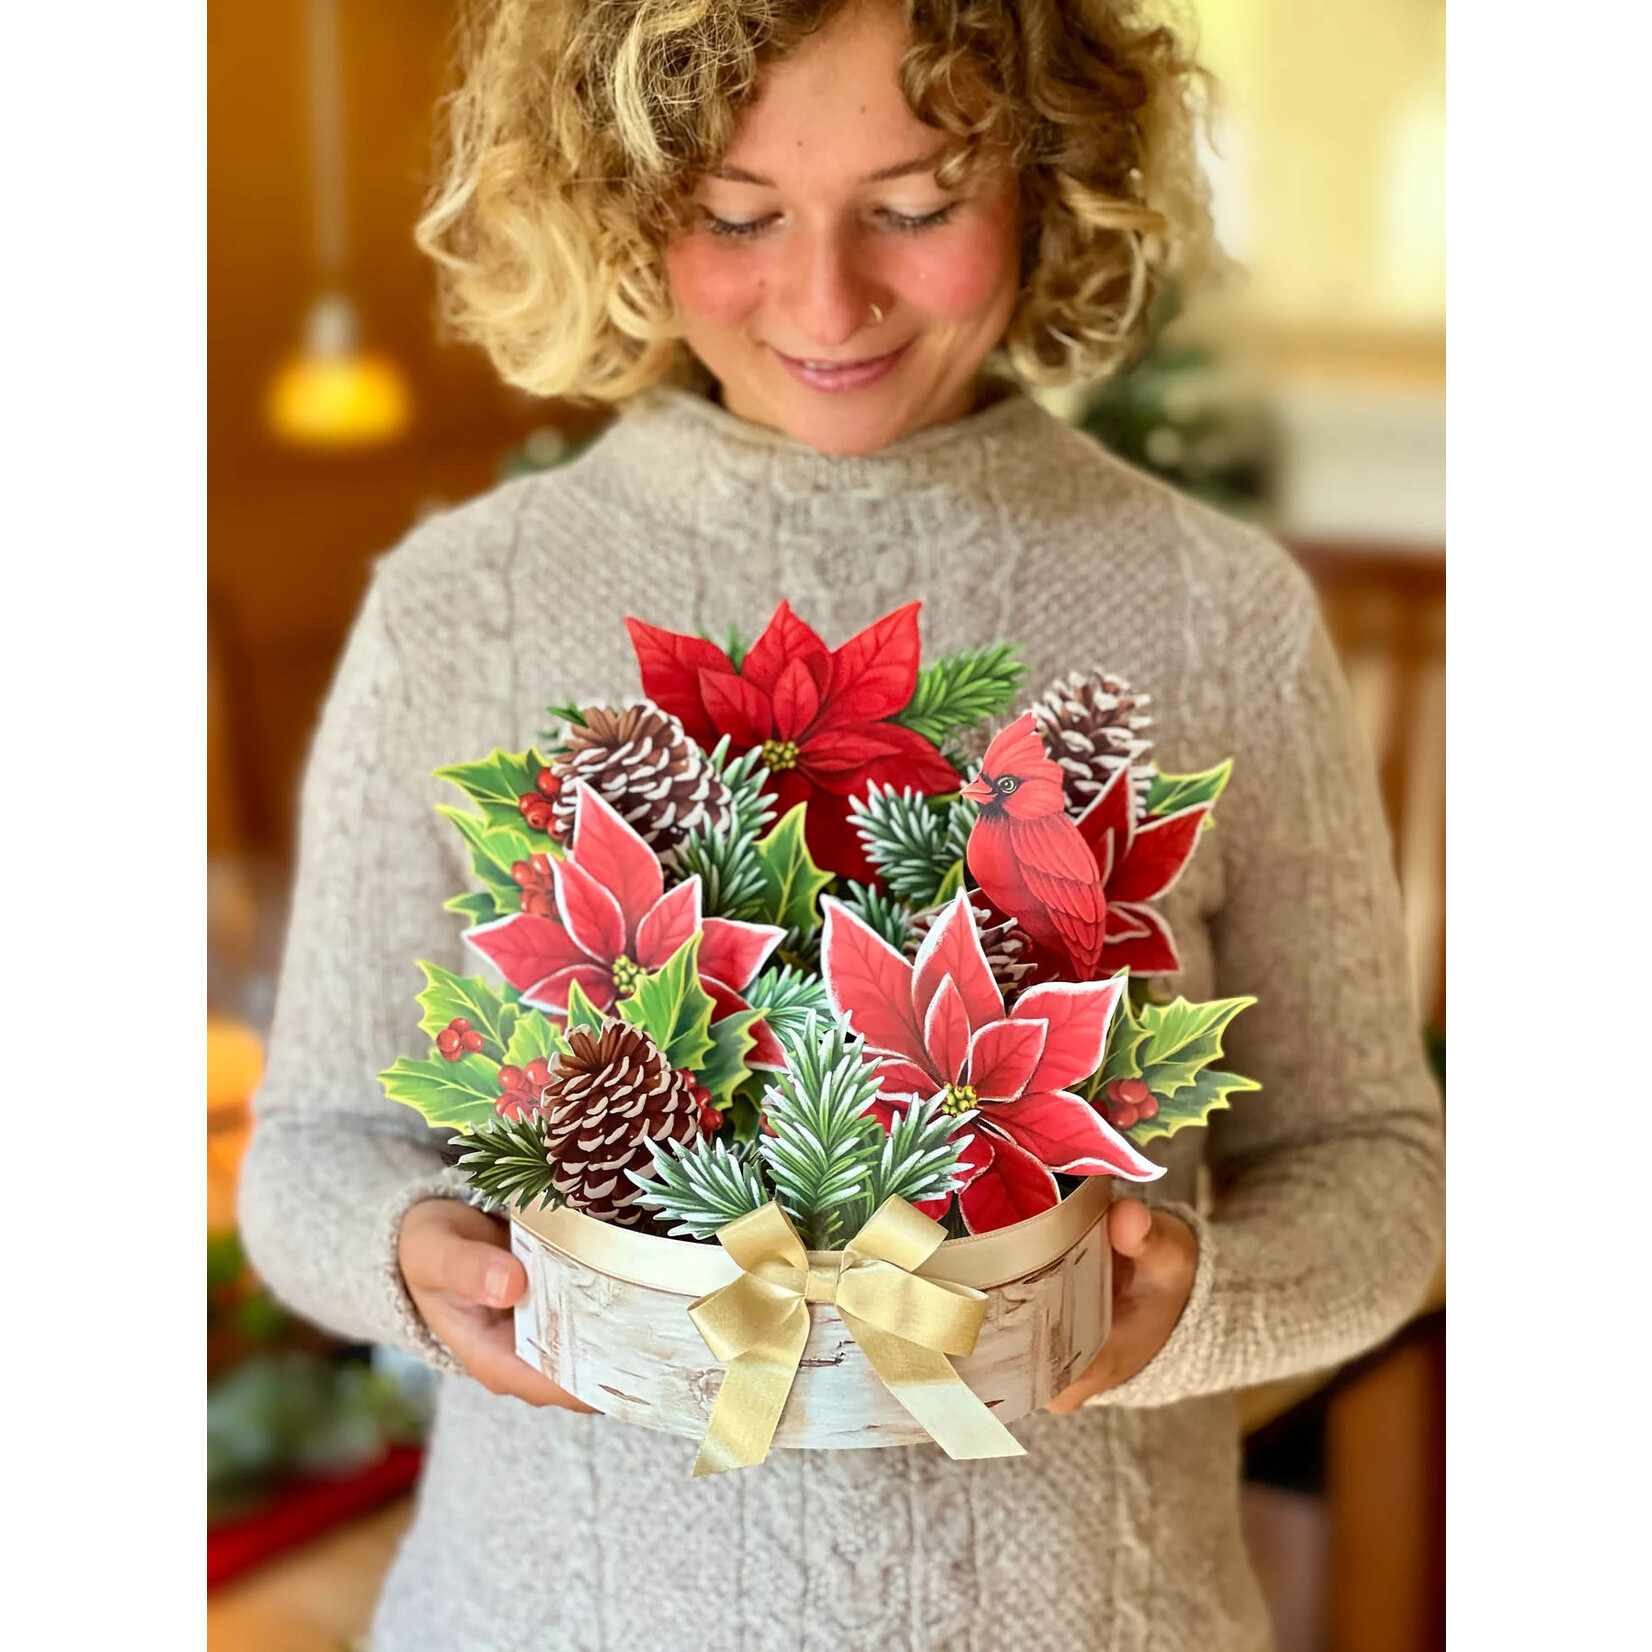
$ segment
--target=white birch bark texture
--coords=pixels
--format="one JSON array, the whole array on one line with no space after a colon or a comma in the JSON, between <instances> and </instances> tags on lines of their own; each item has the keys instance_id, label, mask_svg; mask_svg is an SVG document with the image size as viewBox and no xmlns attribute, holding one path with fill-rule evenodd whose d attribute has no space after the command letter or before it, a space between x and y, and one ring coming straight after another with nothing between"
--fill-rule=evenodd
<instances>
[{"instance_id":1,"label":"white birch bark texture","mask_svg":"<svg viewBox=\"0 0 1652 1652\"><path fill-rule=\"evenodd\" d=\"M512 1248L527 1270L530 1288L516 1309L517 1354L573 1395L618 1420L696 1438L703 1434L724 1376L687 1315L692 1297L615 1277L575 1260L519 1224L512 1223ZM1110 1257L1105 1221L1097 1220L1063 1255L1024 1276L987 1290L989 1305L974 1353L951 1360L962 1379L1006 1422L1025 1416L1069 1385L1096 1356L1110 1328ZM831 1304L809 1304L811 1326L801 1365L773 1440L776 1448L837 1449L918 1444L929 1436L882 1384Z\"/></svg>"}]
</instances>

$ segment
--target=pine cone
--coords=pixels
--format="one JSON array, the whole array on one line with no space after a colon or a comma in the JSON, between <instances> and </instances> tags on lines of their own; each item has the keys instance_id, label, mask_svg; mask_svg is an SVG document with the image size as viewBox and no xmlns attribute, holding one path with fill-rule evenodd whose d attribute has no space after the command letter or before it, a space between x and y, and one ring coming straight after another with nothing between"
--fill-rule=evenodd
<instances>
[{"instance_id":1,"label":"pine cone","mask_svg":"<svg viewBox=\"0 0 1652 1652\"><path fill-rule=\"evenodd\" d=\"M1062 767L1067 811L1075 817L1083 812L1123 764L1131 768L1138 810L1144 805L1152 779L1152 766L1146 761L1153 747L1147 732L1153 720L1146 712L1150 697L1133 691L1123 680L1098 668L1088 675L1075 673L1056 685L1031 709L1050 755Z\"/></svg>"},{"instance_id":2,"label":"pine cone","mask_svg":"<svg viewBox=\"0 0 1652 1652\"><path fill-rule=\"evenodd\" d=\"M640 1190L624 1172L652 1175L653 1165L647 1141L686 1143L701 1134L701 1107L690 1078L674 1069L646 1033L617 1019L608 1019L599 1030L578 1026L568 1033L568 1050L554 1061L541 1100L554 1188L569 1207L620 1226L638 1226L649 1213L634 1203Z\"/></svg>"},{"instance_id":3,"label":"pine cone","mask_svg":"<svg viewBox=\"0 0 1652 1652\"><path fill-rule=\"evenodd\" d=\"M1021 980L1035 968L1032 960L1026 956L1032 944L1030 938L1012 918L1001 918L978 891L970 891L970 906L988 963L999 987L1011 999L1019 993ZM921 911L909 917L910 933L905 944L906 956L914 958L935 922L946 908L942 906Z\"/></svg>"},{"instance_id":4,"label":"pine cone","mask_svg":"<svg viewBox=\"0 0 1652 1652\"><path fill-rule=\"evenodd\" d=\"M573 831L577 799L575 781L586 781L662 858L671 854L690 829L705 823L721 829L733 823L734 795L718 769L686 735L679 720L645 700L616 711L600 706L583 709L584 725L570 729L568 750L555 755L549 765L560 786L552 806L554 834L565 841Z\"/></svg>"}]
</instances>

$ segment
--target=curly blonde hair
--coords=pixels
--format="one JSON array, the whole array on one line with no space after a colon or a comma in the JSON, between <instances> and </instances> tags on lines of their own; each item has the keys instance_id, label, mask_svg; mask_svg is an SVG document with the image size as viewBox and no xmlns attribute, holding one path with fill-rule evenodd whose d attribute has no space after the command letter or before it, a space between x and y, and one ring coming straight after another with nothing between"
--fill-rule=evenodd
<instances>
[{"instance_id":1,"label":"curly blonde hair","mask_svg":"<svg viewBox=\"0 0 1652 1652\"><path fill-rule=\"evenodd\" d=\"M438 175L414 238L437 265L442 316L460 337L482 345L505 381L539 395L621 402L674 371L684 359L662 251L682 225L697 178L724 156L765 64L784 58L851 0L477 0L461 28L462 81L449 98ZM1208 198L1195 147L1207 81L1173 30L1147 16L1145 0L898 0L913 36L901 68L902 91L917 118L960 140L940 179L954 186L989 154L1009 160L1020 173L1025 231L1020 299L999 348L1010 371L1029 383L1055 386L1104 377L1130 356L1145 334L1147 300L1164 276L1205 268L1210 248Z\"/></svg>"}]
</instances>

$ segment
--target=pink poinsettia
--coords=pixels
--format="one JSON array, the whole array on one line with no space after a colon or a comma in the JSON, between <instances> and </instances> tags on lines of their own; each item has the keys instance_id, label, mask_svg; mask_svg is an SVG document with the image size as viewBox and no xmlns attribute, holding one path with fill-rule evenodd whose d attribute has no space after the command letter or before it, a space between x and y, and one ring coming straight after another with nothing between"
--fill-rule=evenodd
<instances>
[{"instance_id":1,"label":"pink poinsettia","mask_svg":"<svg viewBox=\"0 0 1652 1652\"><path fill-rule=\"evenodd\" d=\"M945 1109L961 1116L960 1210L969 1232L991 1231L1028 1218L1060 1202L1054 1174L1114 1174L1137 1182L1155 1179L1164 1172L1109 1126L1094 1107L1066 1087L1091 1076L1103 1061L1110 1021L1124 988L1123 979L1086 983L1054 982L1030 988L1007 1014L964 894L960 892L910 963L838 901L827 899L821 963L831 1003L878 1058L882 1089L873 1109L888 1127L897 1107L940 1094ZM945 1212L950 1196L921 1206L932 1217Z\"/></svg>"},{"instance_id":2,"label":"pink poinsettia","mask_svg":"<svg viewBox=\"0 0 1652 1652\"><path fill-rule=\"evenodd\" d=\"M596 1008L606 1013L648 973L661 967L697 932L703 936L697 960L701 984L714 1000L714 1021L751 1007L739 994L751 982L784 933L777 927L701 915L701 886L697 875L666 891L660 862L644 840L585 782L578 783L572 852L563 860L550 860L556 917L518 912L468 930L464 936L522 995L523 1002L558 1019L566 1019L571 988L576 983ZM747 1058L750 1065L779 1070L785 1055L765 1020L750 1027L757 1041Z\"/></svg>"},{"instance_id":3,"label":"pink poinsettia","mask_svg":"<svg viewBox=\"0 0 1652 1652\"><path fill-rule=\"evenodd\" d=\"M1100 870L1106 904L1106 933L1097 973L1104 977L1125 968L1139 974L1174 973L1181 968L1180 956L1164 916L1145 903L1159 899L1172 888L1191 859L1213 804L1199 803L1159 818L1139 819L1129 768L1121 764L1107 785L1078 819L1078 830L1091 849Z\"/></svg>"}]
</instances>

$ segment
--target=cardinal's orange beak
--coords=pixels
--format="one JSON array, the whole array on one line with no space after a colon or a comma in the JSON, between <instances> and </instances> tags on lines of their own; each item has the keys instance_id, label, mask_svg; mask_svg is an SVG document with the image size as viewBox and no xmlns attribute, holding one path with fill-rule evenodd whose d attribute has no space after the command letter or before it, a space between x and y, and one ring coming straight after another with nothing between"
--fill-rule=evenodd
<instances>
[{"instance_id":1,"label":"cardinal's orange beak","mask_svg":"<svg viewBox=\"0 0 1652 1652\"><path fill-rule=\"evenodd\" d=\"M962 788L960 796L979 807L993 800L996 794L994 787L982 777L978 777Z\"/></svg>"}]
</instances>

